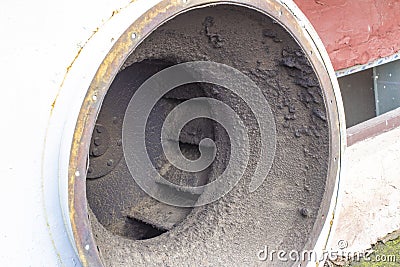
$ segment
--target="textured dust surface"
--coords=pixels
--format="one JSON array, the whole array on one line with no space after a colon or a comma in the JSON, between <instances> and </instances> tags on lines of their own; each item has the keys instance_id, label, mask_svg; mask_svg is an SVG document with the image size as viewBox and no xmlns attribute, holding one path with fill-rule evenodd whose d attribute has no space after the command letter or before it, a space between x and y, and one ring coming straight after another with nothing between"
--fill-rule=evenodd
<instances>
[{"instance_id":1,"label":"textured dust surface","mask_svg":"<svg viewBox=\"0 0 400 267\"><path fill-rule=\"evenodd\" d=\"M235 188L218 201L205 206L193 209L186 219L171 230L156 237L144 240L134 240L114 234L96 219L96 212L90 214L93 232L105 265L110 266L235 266L273 265L280 266L291 265L293 262L262 262L257 259L257 252L266 246L270 249L302 250L313 227L324 191L327 174L329 151L329 132L324 101L318 80L300 47L282 27L267 17L253 10L224 5L190 11L178 16L155 31L129 57L120 74L129 69L132 64L146 60L158 60L173 63L201 60L223 63L238 69L252 79L261 89L273 112L277 129L277 149L273 166L264 183L254 193L249 193L248 188L252 173L258 160L259 148L259 134L254 116L243 101L223 88L208 89L208 95L228 103L244 120L249 130L251 145L251 159L246 172ZM220 148L211 174L224 166L229 158L228 152ZM227 141L224 132L216 126L214 132L216 143L223 147ZM102 195L97 195L92 202L91 210L100 210L101 205L96 208L96 199L101 199ZM124 190L123 180L132 178L120 179L120 185L112 185L119 190ZM96 183L102 183L100 178Z\"/></svg>"}]
</instances>

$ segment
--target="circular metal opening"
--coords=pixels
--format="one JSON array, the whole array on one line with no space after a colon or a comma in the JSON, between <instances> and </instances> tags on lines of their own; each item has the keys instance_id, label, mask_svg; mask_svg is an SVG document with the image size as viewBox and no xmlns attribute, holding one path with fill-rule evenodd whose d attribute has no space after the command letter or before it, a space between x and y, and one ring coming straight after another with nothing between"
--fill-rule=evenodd
<instances>
[{"instance_id":1,"label":"circular metal opening","mask_svg":"<svg viewBox=\"0 0 400 267\"><path fill-rule=\"evenodd\" d=\"M228 265L239 263L253 265L258 261L257 252L267 246L272 249L296 250L313 249L327 216L337 175L339 161L332 160L339 157L340 141L337 110L332 85L326 70L315 54L315 50L288 10L276 9L278 4L270 3L265 6L242 6L225 3L211 6L197 6L193 3L196 8L168 6L165 12L147 21L144 17L131 26L113 49L122 53L113 59L119 63L106 65L105 79L94 79L83 106L74 140L77 152L71 156L70 203L72 228L82 262L109 266L150 265ZM197 186L206 184L224 170L231 156L229 138L221 125L209 119L195 119L183 128L178 141L181 151L188 158L193 160L199 157L199 144L203 138L212 138L217 144L217 160L202 172L190 174L170 166L163 153L160 143L160 133L164 120L173 108L184 101L197 97L210 97L227 103L245 122L250 140L250 159L244 176L232 190L217 201L204 206L193 208L174 207L160 202L143 192L135 182L127 166L122 145L122 128L126 109L135 92L149 77L170 66L190 61L208 61L222 63L237 69L257 84L270 105L276 125L276 152L272 168L262 185L255 192L249 192L248 186L260 153L260 131L254 115L247 105L227 88L205 83L194 83L179 87L163 96L153 109L146 126L146 139L147 151L154 166L169 181L175 184ZM87 170L86 180L77 179L74 173L78 169ZM269 264L292 265L292 261ZM112 58L117 53L109 53Z\"/></svg>"}]
</instances>

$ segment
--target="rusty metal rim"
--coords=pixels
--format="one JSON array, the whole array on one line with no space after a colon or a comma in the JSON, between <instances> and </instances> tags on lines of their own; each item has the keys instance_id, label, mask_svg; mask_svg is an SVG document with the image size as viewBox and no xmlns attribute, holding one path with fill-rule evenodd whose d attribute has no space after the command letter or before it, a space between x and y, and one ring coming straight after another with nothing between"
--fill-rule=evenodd
<instances>
[{"instance_id":1,"label":"rusty metal rim","mask_svg":"<svg viewBox=\"0 0 400 267\"><path fill-rule=\"evenodd\" d=\"M99 266L103 265L92 234L88 214L86 194L86 160L94 125L103 100L112 81L127 58L144 39L153 31L162 24L180 14L196 8L200 8L217 4L225 4L238 5L253 9L275 19L287 30L303 49L311 62L323 89L325 102L327 108L330 131L330 158L326 188L322 201L321 207L305 249L313 249L327 218L334 215L329 214L332 210L332 201L336 206L335 197L340 167L341 155L344 149L345 143L343 136L344 119L341 104L336 103L341 101L333 71L330 67L330 63L322 44L306 19L299 12L286 4L275 1L239 0L222 1L218 0L209 1L205 0L165 0L151 8L132 24L116 42L99 67L86 94L77 120L71 148L68 175L68 203L71 226L77 251L83 266Z\"/></svg>"}]
</instances>

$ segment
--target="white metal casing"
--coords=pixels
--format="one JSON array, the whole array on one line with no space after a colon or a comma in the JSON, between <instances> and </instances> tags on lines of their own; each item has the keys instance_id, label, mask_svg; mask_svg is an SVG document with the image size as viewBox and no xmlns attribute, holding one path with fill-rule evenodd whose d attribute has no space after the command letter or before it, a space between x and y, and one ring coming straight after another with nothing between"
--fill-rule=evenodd
<instances>
[{"instance_id":1,"label":"white metal casing","mask_svg":"<svg viewBox=\"0 0 400 267\"><path fill-rule=\"evenodd\" d=\"M7 1L0 12L2 44L3 95L0 107L4 118L3 125L3 151L1 158L0 173L4 180L1 198L3 217L0 225L2 251L0 261L3 266L81 266L73 244L68 215L67 200L67 176L69 152L76 121L85 94L98 67L114 43L131 23L160 0L139 0L132 2L124 0L78 1L59 2L40 0L35 2ZM327 224L317 245L321 248L325 245L328 228ZM310 27L304 16L298 20ZM289 8L297 9L292 2L287 2ZM328 65L328 70L333 76L333 69ZM324 59L330 61L323 51ZM340 94L336 93L339 102Z\"/></svg>"}]
</instances>

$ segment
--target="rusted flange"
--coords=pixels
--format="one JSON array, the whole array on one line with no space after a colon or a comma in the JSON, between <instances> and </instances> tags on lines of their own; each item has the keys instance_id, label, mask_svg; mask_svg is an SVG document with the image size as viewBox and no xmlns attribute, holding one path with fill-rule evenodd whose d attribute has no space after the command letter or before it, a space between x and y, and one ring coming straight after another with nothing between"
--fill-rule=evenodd
<instances>
[{"instance_id":1,"label":"rusted flange","mask_svg":"<svg viewBox=\"0 0 400 267\"><path fill-rule=\"evenodd\" d=\"M117 41L100 66L86 94L76 125L71 149L69 167L68 196L71 226L78 254L83 266L102 266L102 262L93 237L88 217L88 211L86 195L86 162L89 151L93 129L103 100L114 78L127 58L148 35L163 23L182 13L194 9L219 4L239 5L256 10L271 17L281 24L293 37L299 44L305 52L313 67L323 90L330 132L330 160L326 187L318 217L309 240L304 249L314 249L318 239L327 219L333 218L335 202L340 166L341 154L345 146L344 123L340 96L332 68L326 53L317 35L304 17L293 4L286 4L280 1L236 0L229 1L185 0L176 1L172 0L163 1L151 8L132 24ZM328 231L325 235L324 240L328 239L330 228L328 224Z\"/></svg>"}]
</instances>

